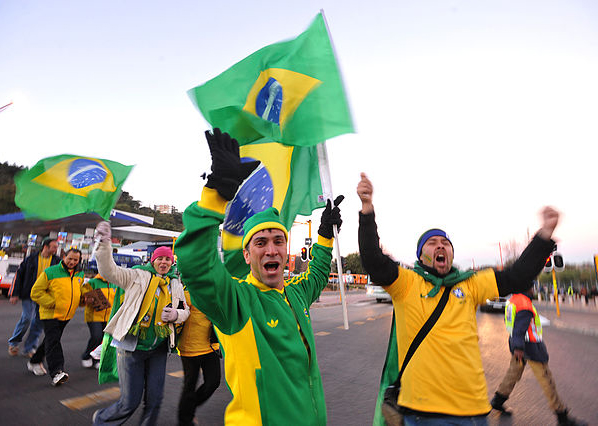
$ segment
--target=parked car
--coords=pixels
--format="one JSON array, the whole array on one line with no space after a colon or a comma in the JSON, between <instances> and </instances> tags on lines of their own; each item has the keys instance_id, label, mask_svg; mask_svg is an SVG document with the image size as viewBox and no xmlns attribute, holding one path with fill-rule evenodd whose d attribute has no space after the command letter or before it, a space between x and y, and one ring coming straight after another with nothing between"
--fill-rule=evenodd
<instances>
[{"instance_id":1,"label":"parked car","mask_svg":"<svg viewBox=\"0 0 598 426\"><path fill-rule=\"evenodd\" d=\"M373 284L366 284L365 289L366 287L366 295L369 297L375 298L378 303L380 303L383 301L391 301L391 295L385 291L383 287Z\"/></svg>"},{"instance_id":2,"label":"parked car","mask_svg":"<svg viewBox=\"0 0 598 426\"><path fill-rule=\"evenodd\" d=\"M123 267L130 268L137 265L141 265L143 263L141 257L127 254L113 253L113 258L116 264ZM97 261L94 259L87 264L87 270L96 274L98 270L97 267Z\"/></svg>"},{"instance_id":3,"label":"parked car","mask_svg":"<svg viewBox=\"0 0 598 426\"><path fill-rule=\"evenodd\" d=\"M500 312L504 313L505 308L510 296L508 297L499 297L492 299L487 299L485 304L480 306L480 310L484 312Z\"/></svg>"},{"instance_id":4,"label":"parked car","mask_svg":"<svg viewBox=\"0 0 598 426\"><path fill-rule=\"evenodd\" d=\"M14 279L15 274L23 260L22 258L9 258L0 260L0 285L1 291L3 296L7 297L11 286Z\"/></svg>"}]
</instances>

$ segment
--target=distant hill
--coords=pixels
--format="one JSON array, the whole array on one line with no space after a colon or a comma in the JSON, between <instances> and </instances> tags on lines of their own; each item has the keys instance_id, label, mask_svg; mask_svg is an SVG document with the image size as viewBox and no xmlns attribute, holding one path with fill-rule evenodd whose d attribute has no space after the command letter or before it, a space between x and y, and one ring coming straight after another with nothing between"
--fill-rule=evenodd
<instances>
[{"instance_id":1,"label":"distant hill","mask_svg":"<svg viewBox=\"0 0 598 426\"><path fill-rule=\"evenodd\" d=\"M15 165L16 164L11 165L6 162L0 164L0 214L12 213L20 211L14 202L15 190L14 177L16 173L25 168L24 167Z\"/></svg>"},{"instance_id":2,"label":"distant hill","mask_svg":"<svg viewBox=\"0 0 598 426\"><path fill-rule=\"evenodd\" d=\"M166 229L176 231L183 231L182 217L182 213L176 211L171 214L162 214L150 208L141 206L141 202L135 199L127 192L122 192L115 208L121 210L153 217L154 221L153 228ZM25 168L14 164L10 165L7 161L0 164L0 214L14 213L20 211L14 202L15 190L14 175Z\"/></svg>"}]
</instances>

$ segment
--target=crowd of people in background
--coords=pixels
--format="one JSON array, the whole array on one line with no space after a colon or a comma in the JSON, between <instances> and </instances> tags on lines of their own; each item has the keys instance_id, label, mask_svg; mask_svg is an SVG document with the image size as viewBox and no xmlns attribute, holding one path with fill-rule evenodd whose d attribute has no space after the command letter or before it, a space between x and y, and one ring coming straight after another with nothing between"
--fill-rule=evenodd
<instances>
[{"instance_id":1,"label":"crowd of people in background","mask_svg":"<svg viewBox=\"0 0 598 426\"><path fill-rule=\"evenodd\" d=\"M241 162L237 141L218 129L205 133L212 157L212 169L199 201L189 205L183 217L185 229L175 244L178 264L170 247L157 247L148 263L130 268L117 266L113 259L112 230L108 221L96 226L98 275L85 282L81 268L81 251L71 248L59 260L56 240L44 240L41 250L27 257L19 266L10 295L11 304L22 300L22 314L9 341L8 352L15 357L28 327L30 331L23 348L29 372L41 376L49 373L53 387L68 381L61 344L62 333L79 306L85 306L85 321L91 334L81 357L83 367L99 369L99 382L119 381L120 395L117 402L93 412L93 425L125 423L144 400L141 424L156 425L162 401L168 353L180 353L185 378L177 416L180 425L193 425L195 410L213 394L221 380L220 359L223 354L226 381L233 397L224 415L225 424L327 424L327 412L309 310L329 281L334 236L342 224L339 206L343 196L327 201L321 217L317 242L311 247L312 260L306 272L284 280L289 234L277 209L270 207L246 219L241 242L242 257L249 271L242 279L231 275L220 258L218 239L227 204L259 162ZM586 424L570 416L568 408L558 396L550 371L538 316L531 302L533 283L556 244L551 238L559 220L559 212L548 206L542 210L542 225L519 258L507 268L461 271L453 265L455 247L446 232L436 227L424 232L416 243L416 262L413 268L402 267L381 250L374 210L372 183L363 172L356 191L362 205L359 215L358 238L361 262L369 275L391 295L394 312L391 336L375 413L386 422L374 424L487 425L486 417L492 408L506 412L504 405L528 362L539 380L561 425ZM511 364L493 399L489 401L477 333L476 310L485 300L513 294L504 318L510 336ZM579 295L587 302L590 295L584 286ZM43 328L45 336L40 346L36 345ZM204 384L197 387L201 370ZM99 350L99 363L93 356Z\"/></svg>"},{"instance_id":2,"label":"crowd of people in background","mask_svg":"<svg viewBox=\"0 0 598 426\"><path fill-rule=\"evenodd\" d=\"M169 247L157 247L147 264L132 268L119 267L114 262L109 234L111 229L105 222L104 234L97 253L99 273L84 277L79 249L71 248L57 257L58 245L55 239L45 238L40 249L24 259L16 273L9 293L10 303L15 304L20 300L22 304L22 314L8 342L9 356L23 355L27 360L27 370L37 376L49 375L51 386L58 386L68 381L69 375L65 370L61 339L66 326L79 308L84 308L84 319L89 331L89 339L81 355L82 367L100 369L100 383L112 380L119 381L121 391L119 401L93 414L93 424L123 423L132 415L143 399L144 403L142 418L142 424L156 424L162 399L167 353L180 353L185 377L179 405L179 425L193 425L196 409L212 395L220 384L221 376L220 360L222 356L211 323L204 314L192 305L188 294L179 280L172 251ZM201 370L204 383L197 387ZM22 351L19 346L27 334ZM44 339L39 343L43 331Z\"/></svg>"}]
</instances>

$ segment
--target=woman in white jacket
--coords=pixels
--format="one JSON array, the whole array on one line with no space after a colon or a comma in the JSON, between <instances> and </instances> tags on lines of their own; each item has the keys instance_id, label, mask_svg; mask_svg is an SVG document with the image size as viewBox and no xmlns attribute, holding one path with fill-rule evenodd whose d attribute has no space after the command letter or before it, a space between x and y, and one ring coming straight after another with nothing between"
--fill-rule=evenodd
<instances>
[{"instance_id":1,"label":"woman in white jacket","mask_svg":"<svg viewBox=\"0 0 598 426\"><path fill-rule=\"evenodd\" d=\"M161 247L155 250L149 264L130 269L117 266L112 258L111 237L111 230L109 222L101 222L96 229L96 234L100 239L97 255L98 272L105 280L122 288L125 292L120 308L113 314L104 331L112 336L112 346L117 347L117 362L120 391L120 399L112 405L96 411L93 416L93 425L114 424L122 424L131 416L139 405L145 390L144 408L141 425L156 425L163 394L168 349L173 349L175 345L175 331L174 324L182 324L189 317L189 308L185 300L183 287L173 269L174 257L169 247Z\"/></svg>"}]
</instances>

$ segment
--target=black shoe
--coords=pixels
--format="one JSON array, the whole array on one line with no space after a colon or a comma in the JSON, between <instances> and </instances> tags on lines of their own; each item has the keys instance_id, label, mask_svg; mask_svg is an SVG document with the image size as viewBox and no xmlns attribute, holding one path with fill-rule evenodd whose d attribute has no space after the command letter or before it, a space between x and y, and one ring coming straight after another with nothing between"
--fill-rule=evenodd
<instances>
[{"instance_id":1,"label":"black shoe","mask_svg":"<svg viewBox=\"0 0 598 426\"><path fill-rule=\"evenodd\" d=\"M494 409L501 412L501 414L510 415L512 414L512 412L506 409L503 404L508 398L501 394L497 392L496 392L490 403L493 409Z\"/></svg>"},{"instance_id":2,"label":"black shoe","mask_svg":"<svg viewBox=\"0 0 598 426\"><path fill-rule=\"evenodd\" d=\"M556 412L556 413L558 420L558 425L573 426L587 426L588 424L589 423L574 418L568 415L568 410L565 410L561 412Z\"/></svg>"}]
</instances>

